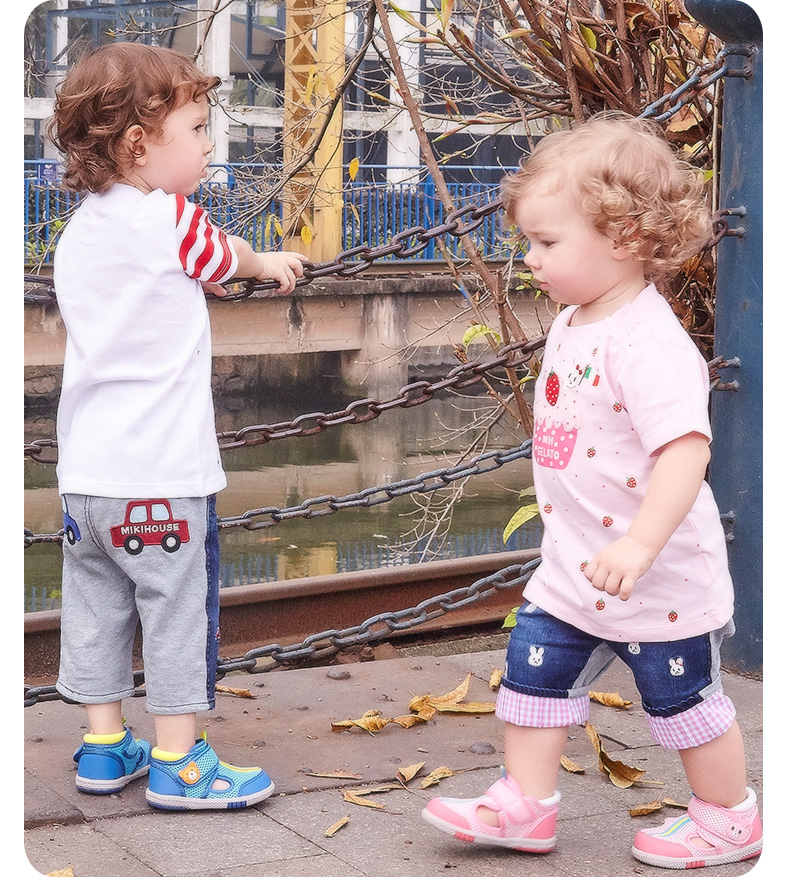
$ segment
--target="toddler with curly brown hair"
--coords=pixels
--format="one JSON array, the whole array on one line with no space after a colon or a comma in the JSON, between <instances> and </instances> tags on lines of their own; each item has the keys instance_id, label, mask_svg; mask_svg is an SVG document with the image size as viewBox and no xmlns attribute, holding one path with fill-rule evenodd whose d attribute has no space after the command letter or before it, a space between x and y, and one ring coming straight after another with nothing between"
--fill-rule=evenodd
<instances>
[{"instance_id":1,"label":"toddler with curly brown hair","mask_svg":"<svg viewBox=\"0 0 790 894\"><path fill-rule=\"evenodd\" d=\"M228 278L277 280L283 293L291 292L307 258L296 252L256 252L249 243L216 227L190 197L207 175L213 145L207 133L209 104L220 79L203 74L190 58L168 49L118 41L83 54L58 88L51 134L64 157L66 185L85 193L58 240L54 263L55 289L67 336L57 425L59 490L64 510L64 531L60 670L56 688L66 699L85 704L90 728L75 754L77 788L96 795L117 792L133 780L148 774L147 802L156 807L175 810L242 808L268 798L275 785L261 768L232 766L220 760L204 737L196 737L197 713L214 708L219 635L219 552L215 494L226 485L216 435L211 384L212 349L205 290L222 295ZM142 632L147 706L154 719L155 745L133 736L123 720L122 701L135 693L131 650L139 622Z\"/></svg>"}]
</instances>

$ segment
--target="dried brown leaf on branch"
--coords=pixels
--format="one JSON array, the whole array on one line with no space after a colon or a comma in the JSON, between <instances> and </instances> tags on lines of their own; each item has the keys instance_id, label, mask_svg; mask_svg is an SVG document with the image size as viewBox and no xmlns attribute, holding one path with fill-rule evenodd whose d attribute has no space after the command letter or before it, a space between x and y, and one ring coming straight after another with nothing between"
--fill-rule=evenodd
<instances>
[{"instance_id":1,"label":"dried brown leaf on branch","mask_svg":"<svg viewBox=\"0 0 790 894\"><path fill-rule=\"evenodd\" d=\"M542 0L454 0L454 19L445 26L424 28L433 43L440 44L479 78L481 97L486 89L500 98L496 114L503 124L528 125L529 138L584 120L604 110L620 110L636 116L690 82L682 97L684 102L662 125L667 137L690 162L710 176L716 176L717 110L721 81L700 90L723 45L721 40L687 13L682 0ZM712 333L715 287L715 266L711 249L696 258L708 274L691 282L683 272L661 285L687 330L707 359L712 359ZM465 128L481 115L475 97L463 96L456 105L463 111L451 116L457 128ZM657 109L666 111L667 103Z\"/></svg>"}]
</instances>

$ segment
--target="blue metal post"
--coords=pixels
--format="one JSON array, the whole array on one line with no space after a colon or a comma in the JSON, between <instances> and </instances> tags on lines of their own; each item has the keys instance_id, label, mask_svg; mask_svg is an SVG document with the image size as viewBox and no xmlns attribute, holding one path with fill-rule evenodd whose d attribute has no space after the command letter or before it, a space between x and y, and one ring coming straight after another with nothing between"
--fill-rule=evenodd
<instances>
[{"instance_id":1,"label":"blue metal post","mask_svg":"<svg viewBox=\"0 0 790 894\"><path fill-rule=\"evenodd\" d=\"M726 644L722 659L727 666L740 671L759 671L762 667L763 580L762 561L763 537L762 458L763 438L762 329L763 323L762 226L762 28L758 17L747 4L730 0L686 0L687 12L723 39L729 49L737 51L730 58L731 71L723 82L720 197L718 206L731 212L727 218L730 228L743 229L739 236L727 236L718 244L714 354L732 362L720 375L727 390L713 390L711 407L713 435L710 481L728 530L730 567L735 587L736 605L735 613L736 635Z\"/></svg>"}]
</instances>

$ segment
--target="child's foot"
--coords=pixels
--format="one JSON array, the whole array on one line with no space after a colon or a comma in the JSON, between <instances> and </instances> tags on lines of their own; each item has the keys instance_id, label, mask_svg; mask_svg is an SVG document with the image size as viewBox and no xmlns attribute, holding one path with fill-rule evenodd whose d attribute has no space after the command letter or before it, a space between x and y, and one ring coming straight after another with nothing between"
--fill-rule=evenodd
<instances>
[{"instance_id":1,"label":"child's foot","mask_svg":"<svg viewBox=\"0 0 790 894\"><path fill-rule=\"evenodd\" d=\"M164 753L155 748L152 753L148 788L145 795L149 804L156 807L173 810L226 809L242 808L262 801L272 793L275 784L261 768L238 768L222 762L206 741L201 739L185 756L177 759L165 759Z\"/></svg>"},{"instance_id":2,"label":"child's foot","mask_svg":"<svg viewBox=\"0 0 790 894\"><path fill-rule=\"evenodd\" d=\"M694 797L690 801L687 814L678 819L665 821L661 826L640 830L635 837L632 853L640 861L659 867L675 869L689 869L735 862L756 856L762 851L762 830L755 793L747 788L748 797L742 806L730 809L710 804Z\"/></svg>"},{"instance_id":3,"label":"child's foot","mask_svg":"<svg viewBox=\"0 0 790 894\"><path fill-rule=\"evenodd\" d=\"M74 753L73 758L77 765L76 785L78 790L89 793L106 794L118 792L130 782L148 772L151 747L147 741L134 738L129 730L125 729L123 733L107 736L92 735L88 734L84 736L83 745Z\"/></svg>"},{"instance_id":4,"label":"child's foot","mask_svg":"<svg viewBox=\"0 0 790 894\"><path fill-rule=\"evenodd\" d=\"M482 798L472 799L432 798L422 812L422 817L436 828L461 840L500 846L527 852L540 853L552 850L556 841L555 834L560 793L556 792L551 798L539 801L522 793L519 785L511 776L505 775L494 783ZM498 814L498 826L492 826L482 818L491 818L486 808Z\"/></svg>"}]
</instances>

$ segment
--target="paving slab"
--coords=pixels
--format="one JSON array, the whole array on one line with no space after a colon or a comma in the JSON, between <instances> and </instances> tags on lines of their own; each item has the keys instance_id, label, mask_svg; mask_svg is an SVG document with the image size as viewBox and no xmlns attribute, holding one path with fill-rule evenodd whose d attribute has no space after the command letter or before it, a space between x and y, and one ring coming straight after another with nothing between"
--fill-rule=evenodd
<instances>
[{"instance_id":1,"label":"paving slab","mask_svg":"<svg viewBox=\"0 0 790 894\"><path fill-rule=\"evenodd\" d=\"M442 714L408 729L392 722L374 735L356 727L337 733L332 722L357 719L371 709L389 719L409 714L410 699L424 694L445 695L471 675L466 701L494 703L490 674L503 666L503 649L447 655L425 655L225 677L221 685L249 693L250 698L220 692L216 710L199 716L210 742L224 760L242 766L263 766L276 782L276 793L264 803L248 810L171 813L150 808L144 800L145 780L137 780L116 796L91 796L75 791L72 755L85 731L84 709L55 700L24 709L25 742L24 855L31 877L71 867L77 877L291 877L295 878L518 877L678 877L677 873L641 865L629 855L633 832L673 814L670 807L644 819L632 819L628 810L666 795L684 804L690 795L677 754L653 744L628 669L616 662L595 685L601 691L616 692L634 704L623 710L591 704L591 721L609 755L645 772L637 786L617 788L598 768L597 756L583 727L572 729L565 754L585 771L561 774L562 805L558 847L541 857L463 844L423 824L418 813L431 796L470 797L481 794L496 777L504 757L502 726L492 713ZM728 673L724 684L736 705L747 742L749 781L762 794L762 683ZM140 697L125 702L126 719L137 736L152 736L153 720ZM398 787L367 795L381 807L360 806L343 799L343 790L384 784ZM694 877L736 877L752 871L761 861L694 871ZM439 767L449 767L454 775L427 789L420 786L425 775ZM405 786L397 782L398 769L423 762L419 775ZM345 816L349 820L332 837L325 832Z\"/></svg>"}]
</instances>

